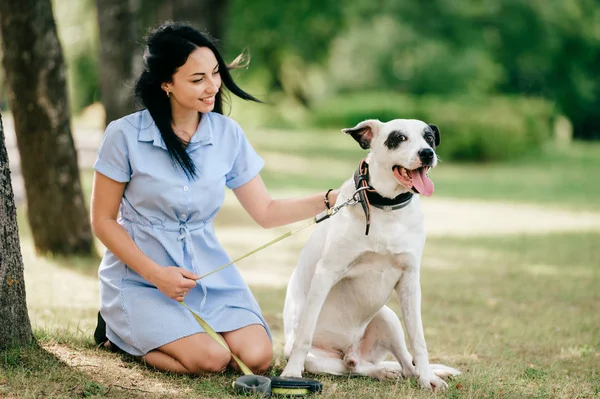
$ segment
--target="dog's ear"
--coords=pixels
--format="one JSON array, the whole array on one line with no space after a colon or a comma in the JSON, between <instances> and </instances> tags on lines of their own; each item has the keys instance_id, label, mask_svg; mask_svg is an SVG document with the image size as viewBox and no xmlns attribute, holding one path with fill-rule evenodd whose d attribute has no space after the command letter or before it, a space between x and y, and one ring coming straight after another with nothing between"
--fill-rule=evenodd
<instances>
[{"instance_id":1,"label":"dog's ear","mask_svg":"<svg viewBox=\"0 0 600 399\"><path fill-rule=\"evenodd\" d=\"M435 139L435 145L436 147L439 146L440 142L440 132L438 128L435 124L429 124L428 126L431 128L434 133Z\"/></svg>"},{"instance_id":2,"label":"dog's ear","mask_svg":"<svg viewBox=\"0 0 600 399\"><path fill-rule=\"evenodd\" d=\"M342 129L343 133L351 135L360 145L364 149L369 149L372 140L374 135L378 132L379 126L382 123L378 120L370 119L372 120L366 120L361 122L352 128L348 128Z\"/></svg>"}]
</instances>

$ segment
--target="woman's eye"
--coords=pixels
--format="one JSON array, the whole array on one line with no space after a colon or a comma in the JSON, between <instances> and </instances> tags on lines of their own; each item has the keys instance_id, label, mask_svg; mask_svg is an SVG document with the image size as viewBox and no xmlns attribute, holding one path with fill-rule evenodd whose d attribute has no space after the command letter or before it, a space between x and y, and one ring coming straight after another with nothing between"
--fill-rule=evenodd
<instances>
[{"instance_id":1,"label":"woman's eye","mask_svg":"<svg viewBox=\"0 0 600 399\"><path fill-rule=\"evenodd\" d=\"M195 83L198 83L203 81L202 77L201 79L194 80L191 82Z\"/></svg>"},{"instance_id":2,"label":"woman's eye","mask_svg":"<svg viewBox=\"0 0 600 399\"><path fill-rule=\"evenodd\" d=\"M220 73L220 71L218 70L216 71L215 72L214 70L213 75L216 75Z\"/></svg>"}]
</instances>

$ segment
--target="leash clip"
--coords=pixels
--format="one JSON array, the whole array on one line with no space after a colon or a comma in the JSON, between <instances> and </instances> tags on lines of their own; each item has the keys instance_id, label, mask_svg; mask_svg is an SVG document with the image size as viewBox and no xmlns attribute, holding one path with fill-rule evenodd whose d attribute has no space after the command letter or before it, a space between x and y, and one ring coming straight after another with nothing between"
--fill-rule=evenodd
<instances>
[{"instance_id":1,"label":"leash clip","mask_svg":"<svg viewBox=\"0 0 600 399\"><path fill-rule=\"evenodd\" d=\"M361 202L360 195L361 192L367 190L371 189L371 187L369 186L364 186L357 188L353 195L352 199L354 202L349 205L352 205Z\"/></svg>"},{"instance_id":2,"label":"leash clip","mask_svg":"<svg viewBox=\"0 0 600 399\"><path fill-rule=\"evenodd\" d=\"M315 218L315 223L319 223L329 218L337 213L344 207L348 206L352 206L360 202L359 193L363 190L369 189L369 187L361 187L354 192L351 198L347 200L341 204L337 206L332 207L318 214Z\"/></svg>"}]
</instances>

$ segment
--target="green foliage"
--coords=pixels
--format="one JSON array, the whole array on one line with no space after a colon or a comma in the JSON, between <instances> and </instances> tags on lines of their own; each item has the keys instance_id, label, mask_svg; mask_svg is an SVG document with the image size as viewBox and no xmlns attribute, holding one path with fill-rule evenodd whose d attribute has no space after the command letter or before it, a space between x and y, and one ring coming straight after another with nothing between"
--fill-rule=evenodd
<instances>
[{"instance_id":1,"label":"green foliage","mask_svg":"<svg viewBox=\"0 0 600 399\"><path fill-rule=\"evenodd\" d=\"M600 80L597 73L600 68L600 34L598 21L600 8L596 0L576 0L568 2L558 0L536 1L507 0L499 1L466 1L428 0L420 2L401 0L334 2L292 2L281 6L273 0L261 0L258 4L239 0L233 3L228 45L249 46L256 57L252 68L266 68L272 78L266 90L282 90L309 106L320 99L341 91L373 90L382 91L396 90L415 95L431 94L449 96L522 95L528 97L542 97L555 104L573 123L575 136L581 138L600 138Z\"/></svg>"},{"instance_id":2,"label":"green foliage","mask_svg":"<svg viewBox=\"0 0 600 399\"><path fill-rule=\"evenodd\" d=\"M553 114L553 107L543 100L514 97L453 97L427 96L410 96L398 94L373 93L349 93L323 101L316 106L313 115L313 123L318 126L343 128L353 126L365 119L378 119L385 122L396 118L417 119L438 125L442 133L442 144L439 148L439 155L445 160L478 161L493 161L514 158L541 147L552 135L551 125Z\"/></svg>"},{"instance_id":3,"label":"green foliage","mask_svg":"<svg viewBox=\"0 0 600 399\"><path fill-rule=\"evenodd\" d=\"M257 66L268 71L268 78L265 89L270 93L282 91L306 106L314 99L315 93L321 90L324 85L320 75L323 70L319 64L328 57L331 42L343 25L344 20L342 16L343 7L338 2L315 0L296 1L283 3L278 0L257 0L250 2L243 0L232 0L228 34L226 36L227 50L230 60L244 48L249 49L253 59L253 69Z\"/></svg>"},{"instance_id":4,"label":"green foliage","mask_svg":"<svg viewBox=\"0 0 600 399\"><path fill-rule=\"evenodd\" d=\"M99 94L99 51L98 34L95 4L94 0L80 0L75 2L68 0L52 0L55 19L57 23L57 28L64 54L67 72L68 89L71 109L73 113L77 114L85 107L98 100Z\"/></svg>"},{"instance_id":5,"label":"green foliage","mask_svg":"<svg viewBox=\"0 0 600 399\"><path fill-rule=\"evenodd\" d=\"M492 59L490 54L482 46L463 46L424 35L420 26L413 26L404 16L384 15L376 15L371 19L352 26L346 31L339 34L332 46L329 67L329 75L337 88L341 90L353 90L371 88L382 90L396 90L416 94L478 94L491 92L502 77L502 68Z\"/></svg>"}]
</instances>

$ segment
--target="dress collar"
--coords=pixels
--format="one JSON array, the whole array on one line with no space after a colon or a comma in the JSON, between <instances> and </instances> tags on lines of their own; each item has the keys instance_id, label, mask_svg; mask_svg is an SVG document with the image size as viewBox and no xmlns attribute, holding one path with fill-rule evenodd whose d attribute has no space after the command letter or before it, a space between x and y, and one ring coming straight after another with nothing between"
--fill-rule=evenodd
<instances>
[{"instance_id":1,"label":"dress collar","mask_svg":"<svg viewBox=\"0 0 600 399\"><path fill-rule=\"evenodd\" d=\"M152 142L154 146L159 147L165 150L167 149L161 134L159 130L147 109L146 109L139 112L138 127L138 141L147 142ZM200 146L208 145L212 145L212 132L211 113L202 114L202 115L196 131L188 144L188 151L192 150Z\"/></svg>"}]
</instances>

